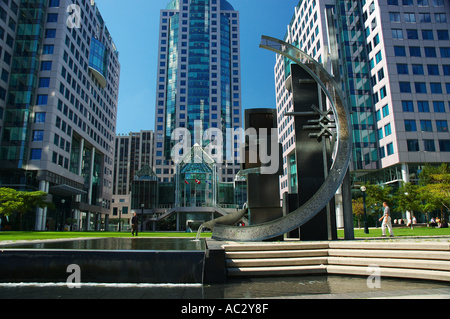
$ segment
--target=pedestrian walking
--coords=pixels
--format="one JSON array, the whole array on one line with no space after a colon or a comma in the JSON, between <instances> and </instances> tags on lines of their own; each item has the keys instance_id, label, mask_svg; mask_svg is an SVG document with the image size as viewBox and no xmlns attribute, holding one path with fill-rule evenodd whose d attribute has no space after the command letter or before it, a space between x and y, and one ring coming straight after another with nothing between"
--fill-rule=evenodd
<instances>
[{"instance_id":1,"label":"pedestrian walking","mask_svg":"<svg viewBox=\"0 0 450 319\"><path fill-rule=\"evenodd\" d=\"M389 229L390 237L394 237L393 230L390 213L390 209L387 203L385 202L383 203L384 209L384 214L379 220L380 222L383 221L382 224L382 237L385 237L386 235L386 227Z\"/></svg>"}]
</instances>

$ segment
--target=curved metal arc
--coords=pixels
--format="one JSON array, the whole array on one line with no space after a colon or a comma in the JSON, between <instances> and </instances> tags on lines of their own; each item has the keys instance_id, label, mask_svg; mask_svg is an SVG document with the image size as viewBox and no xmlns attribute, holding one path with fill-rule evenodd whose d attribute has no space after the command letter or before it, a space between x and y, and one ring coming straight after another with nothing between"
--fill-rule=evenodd
<instances>
[{"instance_id":1,"label":"curved metal arc","mask_svg":"<svg viewBox=\"0 0 450 319\"><path fill-rule=\"evenodd\" d=\"M286 57L296 63L308 72L318 83L326 94L329 100L336 119L336 123L338 130L336 148L337 148L336 155L328 176L324 183L321 187L311 199L301 207L290 214L281 218L267 223L245 227L235 227L218 225L214 228L212 238L220 240L253 241L260 241L276 237L284 234L294 229L303 225L320 212L333 197L341 185L349 165L351 154L351 132L350 117L347 109L344 105L344 101L338 85L331 75L318 63L304 52L289 44L274 38L263 36L262 40L267 42L259 47L270 50ZM334 88L334 98L324 83L324 81ZM313 70L299 59L302 58L308 60L315 70Z\"/></svg>"}]
</instances>

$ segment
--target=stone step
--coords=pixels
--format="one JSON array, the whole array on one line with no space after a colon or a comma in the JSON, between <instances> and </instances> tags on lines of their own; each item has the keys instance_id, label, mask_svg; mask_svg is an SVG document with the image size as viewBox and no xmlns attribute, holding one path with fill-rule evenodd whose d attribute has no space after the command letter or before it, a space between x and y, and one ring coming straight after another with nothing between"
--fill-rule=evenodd
<instances>
[{"instance_id":1,"label":"stone step","mask_svg":"<svg viewBox=\"0 0 450 319\"><path fill-rule=\"evenodd\" d=\"M394 258L413 259L436 260L450 260L450 252L444 251L422 251L400 250L377 250L373 249L369 250L343 249L328 249L328 255L334 257L353 257L376 258Z\"/></svg>"},{"instance_id":2,"label":"stone step","mask_svg":"<svg viewBox=\"0 0 450 319\"><path fill-rule=\"evenodd\" d=\"M313 257L328 256L328 249L318 249L316 250L284 250L276 251L278 250L270 251L226 251L225 254L226 258L231 259L252 259L275 258L288 258Z\"/></svg>"},{"instance_id":3,"label":"stone step","mask_svg":"<svg viewBox=\"0 0 450 319\"><path fill-rule=\"evenodd\" d=\"M228 268L228 275L234 277L241 276L245 276L249 277L254 276L277 276L300 275L321 274L325 274L327 273L325 265L315 265L309 266L297 266L275 267L257 267L235 268Z\"/></svg>"},{"instance_id":4,"label":"stone step","mask_svg":"<svg viewBox=\"0 0 450 319\"><path fill-rule=\"evenodd\" d=\"M415 279L431 280L444 281L450 281L450 272L443 271L429 270L423 270L395 268L380 268L381 281L383 277L408 278ZM366 276L373 275L367 267L333 265L327 265L326 268L328 274L349 275L359 275Z\"/></svg>"},{"instance_id":5,"label":"stone step","mask_svg":"<svg viewBox=\"0 0 450 319\"><path fill-rule=\"evenodd\" d=\"M327 257L312 257L310 258L276 258L254 259L227 259L226 261L227 267L232 268L257 267L278 267L291 266L314 265L327 265Z\"/></svg>"},{"instance_id":6,"label":"stone step","mask_svg":"<svg viewBox=\"0 0 450 319\"><path fill-rule=\"evenodd\" d=\"M328 261L327 265L335 265L358 266L363 266L368 267L374 265L381 267L393 268L416 269L433 270L446 271L450 271L450 264L448 261L436 260L428 260L406 259L375 258L333 257L328 257Z\"/></svg>"},{"instance_id":7,"label":"stone step","mask_svg":"<svg viewBox=\"0 0 450 319\"><path fill-rule=\"evenodd\" d=\"M275 243L259 243L253 244L255 243L247 244L230 244L222 246L226 252L237 251L263 251L278 250L276 251L285 250L301 250L324 249L328 249L328 243L326 242L322 243L318 242L308 243L290 243L279 242Z\"/></svg>"},{"instance_id":8,"label":"stone step","mask_svg":"<svg viewBox=\"0 0 450 319\"><path fill-rule=\"evenodd\" d=\"M378 250L410 250L433 251L450 251L450 242L431 242L427 243L421 242L422 243L408 242L362 242L340 241L332 241L328 243L328 247L330 250L337 249L360 249L369 250L373 249Z\"/></svg>"}]
</instances>

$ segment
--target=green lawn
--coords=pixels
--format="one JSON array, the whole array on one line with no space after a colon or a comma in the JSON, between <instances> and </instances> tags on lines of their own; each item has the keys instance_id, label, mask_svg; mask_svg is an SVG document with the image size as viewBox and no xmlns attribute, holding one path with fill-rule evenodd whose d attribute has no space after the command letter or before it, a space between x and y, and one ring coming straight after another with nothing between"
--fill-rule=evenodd
<instances>
[{"instance_id":1,"label":"green lawn","mask_svg":"<svg viewBox=\"0 0 450 319\"><path fill-rule=\"evenodd\" d=\"M394 236L398 237L403 236L450 236L450 228L435 228L421 227L417 227L411 230L410 228L402 227L393 228ZM360 228L355 228L355 238L366 237L381 237L382 233L381 227L379 228L369 228L369 234L365 234L363 228L359 229ZM338 238L344 238L344 230L338 230ZM387 228L386 230L386 234L389 235Z\"/></svg>"},{"instance_id":2,"label":"green lawn","mask_svg":"<svg viewBox=\"0 0 450 319\"><path fill-rule=\"evenodd\" d=\"M130 232L59 232L0 232L0 241L38 240L57 239L91 238L112 237L132 237ZM144 233L139 233L139 237L184 237L195 238L197 233L172 232L148 232ZM210 237L212 233L202 233L202 237Z\"/></svg>"},{"instance_id":3,"label":"green lawn","mask_svg":"<svg viewBox=\"0 0 450 319\"><path fill-rule=\"evenodd\" d=\"M0 242L5 241L34 240L61 239L88 238L111 237L131 237L131 233L127 232L45 232L0 232ZM394 228L394 234L396 237L409 236L450 236L450 228L440 229L436 228L418 227L412 230L409 228L405 228ZM140 233L138 237L187 237L192 238L196 237L196 233L174 232L148 232L144 233ZM355 238L374 237L381 237L381 228L369 228L369 234L364 234L364 229L355 228ZM338 230L338 238L344 238L344 230ZM210 231L202 234L202 238L209 238L211 235Z\"/></svg>"}]
</instances>

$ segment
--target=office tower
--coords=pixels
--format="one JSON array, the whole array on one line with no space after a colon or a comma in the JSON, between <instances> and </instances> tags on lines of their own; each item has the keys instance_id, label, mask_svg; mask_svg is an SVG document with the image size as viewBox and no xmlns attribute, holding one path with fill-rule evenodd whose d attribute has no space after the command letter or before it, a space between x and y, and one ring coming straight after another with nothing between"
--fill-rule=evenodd
<instances>
[{"instance_id":1,"label":"office tower","mask_svg":"<svg viewBox=\"0 0 450 319\"><path fill-rule=\"evenodd\" d=\"M220 181L231 182L239 170L239 141L229 138L226 133L227 129L241 128L241 96L239 14L226 0L172 0L165 9L161 10L158 53L158 65L155 126L155 152L154 167L161 182L174 182L175 166L171 153L172 148L179 141L172 139L172 135L177 128L185 128L191 135L190 147L197 143L203 148L209 141L196 141L194 132L196 127L202 132L215 127L223 133L223 160L217 162Z\"/></svg>"},{"instance_id":2,"label":"office tower","mask_svg":"<svg viewBox=\"0 0 450 319\"><path fill-rule=\"evenodd\" d=\"M114 147L120 68L118 51L94 1L84 0L73 2L61 0L42 1L6 0L1 3L0 42L2 50L2 78L0 82L0 114L2 129L0 159L0 186L27 190L41 190L47 192L56 206L55 210L38 209L35 216L30 216L25 226L30 230L61 229L68 223L76 229L99 229L103 220L107 224L112 198L112 179Z\"/></svg>"},{"instance_id":3,"label":"office tower","mask_svg":"<svg viewBox=\"0 0 450 319\"><path fill-rule=\"evenodd\" d=\"M121 218L131 218L131 185L137 173L146 165L152 166L153 160L153 154L154 136L153 131L141 131L139 132L133 132L128 135L116 136L115 141L114 167L113 172L113 191L112 218L119 218L119 211L122 209Z\"/></svg>"},{"instance_id":4,"label":"office tower","mask_svg":"<svg viewBox=\"0 0 450 319\"><path fill-rule=\"evenodd\" d=\"M416 181L424 163L437 164L450 161L450 134L448 128L450 117L450 43L449 35L450 23L450 2L446 0L375 0L359 1L303 0L298 3L284 40L297 46L322 63L326 69L335 75L340 82L350 108L353 127L353 150L351 167L353 183L368 182L383 184ZM284 153L284 176L280 179L282 192L295 192L297 183L295 169L293 119L282 116L292 108L291 95L284 84L290 68L284 59L278 56L275 71L279 131ZM332 66L332 55L338 56L339 65L337 69ZM326 8L333 10L333 20L327 20ZM329 36L334 25L334 35ZM336 39L336 46L330 39Z\"/></svg>"}]
</instances>

